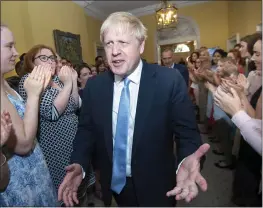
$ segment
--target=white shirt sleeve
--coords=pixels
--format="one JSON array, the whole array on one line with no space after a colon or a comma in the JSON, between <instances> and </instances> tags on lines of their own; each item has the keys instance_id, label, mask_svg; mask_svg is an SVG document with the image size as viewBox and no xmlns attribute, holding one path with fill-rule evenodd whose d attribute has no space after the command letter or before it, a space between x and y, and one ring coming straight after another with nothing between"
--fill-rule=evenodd
<instances>
[{"instance_id":1,"label":"white shirt sleeve","mask_svg":"<svg viewBox=\"0 0 263 208\"><path fill-rule=\"evenodd\" d=\"M245 140L251 147L261 155L262 155L262 135L261 137L262 129L262 120L256 119L251 118L245 111L239 111L239 112L235 114L232 118L233 123L239 128L241 133Z\"/></svg>"},{"instance_id":2,"label":"white shirt sleeve","mask_svg":"<svg viewBox=\"0 0 263 208\"><path fill-rule=\"evenodd\" d=\"M184 158L180 163L178 166L177 171L176 169L176 174L177 174L180 167L183 162L186 158Z\"/></svg>"},{"instance_id":3,"label":"white shirt sleeve","mask_svg":"<svg viewBox=\"0 0 263 208\"><path fill-rule=\"evenodd\" d=\"M82 100L79 95L79 108L81 108L82 104Z\"/></svg>"},{"instance_id":4,"label":"white shirt sleeve","mask_svg":"<svg viewBox=\"0 0 263 208\"><path fill-rule=\"evenodd\" d=\"M82 166L81 165L83 178L84 179L86 174Z\"/></svg>"}]
</instances>

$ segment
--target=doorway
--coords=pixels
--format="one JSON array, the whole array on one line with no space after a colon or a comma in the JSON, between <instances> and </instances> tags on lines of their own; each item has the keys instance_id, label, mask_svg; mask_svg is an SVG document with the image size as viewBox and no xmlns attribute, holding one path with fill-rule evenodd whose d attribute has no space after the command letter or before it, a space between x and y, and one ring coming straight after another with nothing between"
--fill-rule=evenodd
<instances>
[{"instance_id":1,"label":"doorway","mask_svg":"<svg viewBox=\"0 0 263 208\"><path fill-rule=\"evenodd\" d=\"M172 48L176 49L175 47L181 44L189 45L190 43L190 51L184 51L188 54L200 47L200 33L198 25L195 22L192 18L184 16L179 16L178 19L178 23L175 28L168 29L161 31L156 31L157 46L156 51L157 51L156 55L156 59L158 62L158 64L161 64L161 52L163 47L166 46L166 47L170 45ZM186 56L186 54L180 54L177 50L176 53L178 52L178 56L181 55ZM176 55L175 58L176 60Z\"/></svg>"},{"instance_id":2,"label":"doorway","mask_svg":"<svg viewBox=\"0 0 263 208\"><path fill-rule=\"evenodd\" d=\"M234 36L230 37L227 41L227 49L228 51L232 49L233 47L234 49L234 46L238 43L240 43L240 37L239 33L236 33Z\"/></svg>"},{"instance_id":3,"label":"doorway","mask_svg":"<svg viewBox=\"0 0 263 208\"><path fill-rule=\"evenodd\" d=\"M160 45L160 54L167 48L171 48L173 52L173 62L177 64L181 61L183 61L185 62L187 57L189 57L192 52L195 51L196 47L194 46L196 45L195 41L191 41L193 40L189 41L165 45Z\"/></svg>"}]
</instances>

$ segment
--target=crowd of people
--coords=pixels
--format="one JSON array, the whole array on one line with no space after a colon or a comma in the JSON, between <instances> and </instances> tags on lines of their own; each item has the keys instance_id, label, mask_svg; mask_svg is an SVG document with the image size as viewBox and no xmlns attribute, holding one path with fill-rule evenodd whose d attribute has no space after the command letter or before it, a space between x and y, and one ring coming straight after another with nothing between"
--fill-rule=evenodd
<instances>
[{"instance_id":1,"label":"crowd of people","mask_svg":"<svg viewBox=\"0 0 263 208\"><path fill-rule=\"evenodd\" d=\"M74 149L73 145L78 129L85 87L88 79L111 70L106 58L100 56L96 57L94 65L83 63L75 65L65 58L59 56L51 47L43 45L36 45L20 56L20 61L15 63L18 54L15 48L15 41L12 33L8 26L1 24L1 169L0 206L65 206L65 191L58 197L60 186L67 175L71 171L70 158ZM173 63L173 52L170 48L162 51L162 62L164 66L177 69L188 87L189 94L197 110L197 121L204 126L200 131L205 134L211 133L210 140L214 147L213 153L217 155L224 155L224 159L215 163L216 167L234 170L233 195L233 202L240 206L261 206L261 154L262 85L262 33L256 33L242 38L240 43L227 52L222 49L215 50L211 57L206 47L202 47L191 54L185 65ZM69 197L66 205L72 204L71 197L80 206L94 206L89 200L89 195L94 194L102 200L100 169L96 160L90 160L89 168L85 170L76 195ZM3 75L15 69L18 76L10 77L5 80ZM113 66L118 65L120 61L114 61ZM97 147L103 151L103 147Z\"/></svg>"},{"instance_id":2,"label":"crowd of people","mask_svg":"<svg viewBox=\"0 0 263 208\"><path fill-rule=\"evenodd\" d=\"M262 142L261 143L262 98L261 94L262 88L262 32L258 32L243 37L240 42L227 52L222 49L216 49L211 56L205 46L193 52L187 60L187 64L190 80L188 84L189 88L189 93L197 107L198 111L197 116L199 123L203 125L200 131L205 134L212 134L209 138L214 147L213 153L217 155L223 155L224 159L214 163L217 168L234 170L233 194L232 201L239 206L262 206L261 180Z\"/></svg>"}]
</instances>

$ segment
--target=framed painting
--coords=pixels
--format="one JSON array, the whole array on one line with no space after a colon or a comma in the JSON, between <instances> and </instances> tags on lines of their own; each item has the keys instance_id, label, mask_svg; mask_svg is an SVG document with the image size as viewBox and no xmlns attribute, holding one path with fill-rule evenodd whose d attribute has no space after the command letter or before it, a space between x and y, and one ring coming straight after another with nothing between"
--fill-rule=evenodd
<instances>
[{"instance_id":1,"label":"framed painting","mask_svg":"<svg viewBox=\"0 0 263 208\"><path fill-rule=\"evenodd\" d=\"M73 65L83 63L82 56L82 49L80 39L80 35L74 34L68 32L64 32L59 30L53 30L54 39L55 43L56 52L62 57L67 59L71 61Z\"/></svg>"}]
</instances>

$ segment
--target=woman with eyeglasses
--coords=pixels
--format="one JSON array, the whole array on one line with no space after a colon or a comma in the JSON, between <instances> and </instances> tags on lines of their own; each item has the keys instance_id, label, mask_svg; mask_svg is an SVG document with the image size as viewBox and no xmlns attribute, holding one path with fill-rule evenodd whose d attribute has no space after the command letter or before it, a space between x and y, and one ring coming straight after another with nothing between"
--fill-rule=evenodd
<instances>
[{"instance_id":1,"label":"woman with eyeglasses","mask_svg":"<svg viewBox=\"0 0 263 208\"><path fill-rule=\"evenodd\" d=\"M38 129L38 133L37 137L45 157L52 179L57 190L64 177L66 172L64 168L68 165L73 145L73 141L77 130L78 120L76 113L79 107L79 96L75 89L78 90L77 83L77 73L67 66L63 66L57 75L56 74L57 60L56 55L52 48L44 45L37 45L28 51L25 57L23 69L24 76L22 78L19 85L19 92L24 99L27 100L27 94L23 86L26 78L35 66L44 65L49 65L52 75L52 79L47 88L42 94L40 105L40 123Z\"/></svg>"}]
</instances>

